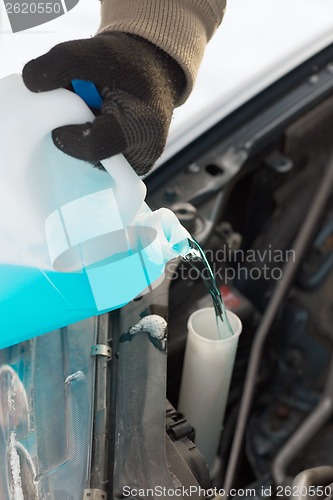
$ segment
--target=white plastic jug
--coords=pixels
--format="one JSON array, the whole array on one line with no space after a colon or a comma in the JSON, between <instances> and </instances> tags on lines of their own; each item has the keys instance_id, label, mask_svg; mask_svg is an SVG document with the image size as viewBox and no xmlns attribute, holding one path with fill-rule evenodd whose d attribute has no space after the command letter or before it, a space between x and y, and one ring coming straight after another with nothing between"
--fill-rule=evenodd
<instances>
[{"instance_id":1,"label":"white plastic jug","mask_svg":"<svg viewBox=\"0 0 333 500\"><path fill-rule=\"evenodd\" d=\"M159 282L163 276L166 261L188 252L188 233L170 210L162 208L153 213L145 203L146 187L124 158L119 155L102 162L106 172L94 168L89 164L64 154L54 146L51 135L52 129L67 124L84 123L94 118L90 110L82 100L72 92L62 89L41 93L32 93L25 86L20 75L12 75L0 81L0 344L2 348L94 315L123 306L143 291Z\"/></svg>"}]
</instances>

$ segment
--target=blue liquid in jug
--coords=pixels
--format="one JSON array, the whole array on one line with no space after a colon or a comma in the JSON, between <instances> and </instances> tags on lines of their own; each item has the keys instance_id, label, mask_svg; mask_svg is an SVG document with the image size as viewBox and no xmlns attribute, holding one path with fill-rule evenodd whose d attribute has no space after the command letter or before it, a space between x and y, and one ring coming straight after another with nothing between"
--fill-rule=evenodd
<instances>
[{"instance_id":1,"label":"blue liquid in jug","mask_svg":"<svg viewBox=\"0 0 333 500\"><path fill-rule=\"evenodd\" d=\"M0 264L0 349L39 335L123 306L152 284L156 280L163 275L165 264L154 264L143 251L138 251L119 260L107 259L76 272L64 273L29 267Z\"/></svg>"},{"instance_id":2,"label":"blue liquid in jug","mask_svg":"<svg viewBox=\"0 0 333 500\"><path fill-rule=\"evenodd\" d=\"M24 339L38 335L45 332L45 325L48 325L48 331L70 324L96 314L96 305L90 289L87 285L87 276L85 271L70 273L61 273L50 271L42 271L35 268L0 264L0 294L2 298L0 305L0 348L16 343Z\"/></svg>"}]
</instances>

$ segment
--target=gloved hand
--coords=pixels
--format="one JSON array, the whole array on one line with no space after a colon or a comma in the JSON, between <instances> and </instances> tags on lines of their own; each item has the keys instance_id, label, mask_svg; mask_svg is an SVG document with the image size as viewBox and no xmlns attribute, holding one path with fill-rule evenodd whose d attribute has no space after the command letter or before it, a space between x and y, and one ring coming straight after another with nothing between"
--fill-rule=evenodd
<instances>
[{"instance_id":1,"label":"gloved hand","mask_svg":"<svg viewBox=\"0 0 333 500\"><path fill-rule=\"evenodd\" d=\"M56 46L46 54L28 63L23 70L23 78L26 85L31 91L38 92L46 91L62 87L71 88L72 79L81 79L95 82L104 100L100 115L91 123L79 125L70 125L55 129L52 134L55 145L61 150L70 155L98 165L99 161L122 152L139 175L145 174L161 154L164 148L173 110L185 86L185 79L182 69L173 59L156 46L140 37L119 32L106 32L89 39L66 42Z\"/></svg>"}]
</instances>

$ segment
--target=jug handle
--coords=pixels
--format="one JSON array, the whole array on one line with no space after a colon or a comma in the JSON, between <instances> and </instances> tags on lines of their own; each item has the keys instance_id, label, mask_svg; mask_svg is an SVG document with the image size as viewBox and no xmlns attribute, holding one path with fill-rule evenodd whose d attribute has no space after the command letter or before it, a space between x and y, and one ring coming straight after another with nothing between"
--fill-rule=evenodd
<instances>
[{"instance_id":1,"label":"jug handle","mask_svg":"<svg viewBox=\"0 0 333 500\"><path fill-rule=\"evenodd\" d=\"M72 85L75 92L89 107L96 109L100 109L102 105L103 100L95 84L91 81L77 79L72 80Z\"/></svg>"}]
</instances>

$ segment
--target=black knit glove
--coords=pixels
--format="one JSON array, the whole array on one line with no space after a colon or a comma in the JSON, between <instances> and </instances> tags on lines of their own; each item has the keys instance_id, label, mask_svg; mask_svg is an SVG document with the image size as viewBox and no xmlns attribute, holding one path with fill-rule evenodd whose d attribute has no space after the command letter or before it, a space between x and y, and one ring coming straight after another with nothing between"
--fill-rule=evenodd
<instances>
[{"instance_id":1,"label":"black knit glove","mask_svg":"<svg viewBox=\"0 0 333 500\"><path fill-rule=\"evenodd\" d=\"M55 46L50 52L28 63L23 70L23 78L26 85L31 91L38 92L50 90L62 87L71 89L71 80L78 79L93 81L104 99L100 115L91 123L61 127L53 130L53 139L56 146L67 154L97 165L101 160L122 152L139 175L146 173L161 154L164 148L173 110L185 86L185 79L182 69L173 59L156 46L140 37L119 32L106 32L90 39L66 42Z\"/></svg>"}]
</instances>

